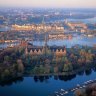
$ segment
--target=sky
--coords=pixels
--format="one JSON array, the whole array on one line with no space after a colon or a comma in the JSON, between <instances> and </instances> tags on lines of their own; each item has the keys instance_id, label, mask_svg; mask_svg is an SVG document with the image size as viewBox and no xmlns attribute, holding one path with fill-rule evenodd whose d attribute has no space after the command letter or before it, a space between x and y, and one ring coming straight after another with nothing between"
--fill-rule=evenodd
<instances>
[{"instance_id":1,"label":"sky","mask_svg":"<svg viewBox=\"0 0 96 96\"><path fill-rule=\"evenodd\" d=\"M49 7L54 8L52 7L61 8L96 8L96 0L0 0L0 6L3 7Z\"/></svg>"}]
</instances>

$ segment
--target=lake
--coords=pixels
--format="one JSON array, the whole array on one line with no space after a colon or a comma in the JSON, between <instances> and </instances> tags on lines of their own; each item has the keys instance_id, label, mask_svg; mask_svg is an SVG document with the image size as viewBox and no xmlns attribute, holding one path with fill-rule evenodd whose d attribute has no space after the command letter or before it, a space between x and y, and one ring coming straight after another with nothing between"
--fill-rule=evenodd
<instances>
[{"instance_id":1,"label":"lake","mask_svg":"<svg viewBox=\"0 0 96 96\"><path fill-rule=\"evenodd\" d=\"M23 79L15 81L15 82L8 84L10 85L0 86L0 96L52 96L52 94L56 91L60 90L62 88L66 90L74 87L78 84L81 84L85 82L85 81L92 80L96 79L96 72L91 70L89 72L85 72L80 75L79 73L79 75L75 75L67 77L63 76L56 77L56 76L45 77L45 80L42 76L41 79L39 76L39 79L36 79L36 76L35 78L33 77L23 77ZM72 93L67 94L69 95L64 95L67 96L73 96Z\"/></svg>"}]
</instances>

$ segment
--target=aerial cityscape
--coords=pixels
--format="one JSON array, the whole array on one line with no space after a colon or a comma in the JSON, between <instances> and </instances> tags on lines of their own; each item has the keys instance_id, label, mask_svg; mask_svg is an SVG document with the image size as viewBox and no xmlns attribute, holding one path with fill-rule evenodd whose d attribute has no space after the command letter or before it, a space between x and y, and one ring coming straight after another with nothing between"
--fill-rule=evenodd
<instances>
[{"instance_id":1,"label":"aerial cityscape","mask_svg":"<svg viewBox=\"0 0 96 96\"><path fill-rule=\"evenodd\" d=\"M36 1L26 0L0 0L0 38L0 96L96 96L96 0L79 1L81 0L72 0L72 2L69 0L50 0L45 2L45 0L39 0L41 1L35 0Z\"/></svg>"}]
</instances>

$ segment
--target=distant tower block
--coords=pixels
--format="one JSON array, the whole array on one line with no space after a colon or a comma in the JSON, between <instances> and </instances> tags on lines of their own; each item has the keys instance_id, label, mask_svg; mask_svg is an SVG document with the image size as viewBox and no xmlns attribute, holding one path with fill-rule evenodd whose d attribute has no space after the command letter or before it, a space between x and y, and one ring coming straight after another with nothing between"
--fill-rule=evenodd
<instances>
[{"instance_id":1,"label":"distant tower block","mask_svg":"<svg viewBox=\"0 0 96 96\"><path fill-rule=\"evenodd\" d=\"M44 16L42 20L43 31L46 32L45 27L45 23Z\"/></svg>"}]
</instances>

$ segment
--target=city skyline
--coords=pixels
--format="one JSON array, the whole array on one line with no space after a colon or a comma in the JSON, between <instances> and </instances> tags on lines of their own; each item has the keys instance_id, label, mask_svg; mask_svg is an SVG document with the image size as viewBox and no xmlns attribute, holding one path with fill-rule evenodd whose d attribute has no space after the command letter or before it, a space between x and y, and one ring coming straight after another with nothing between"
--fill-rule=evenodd
<instances>
[{"instance_id":1,"label":"city skyline","mask_svg":"<svg viewBox=\"0 0 96 96\"><path fill-rule=\"evenodd\" d=\"M42 7L57 8L96 8L96 0L34 0L36 1L30 0L0 0L0 6L3 7Z\"/></svg>"}]
</instances>

